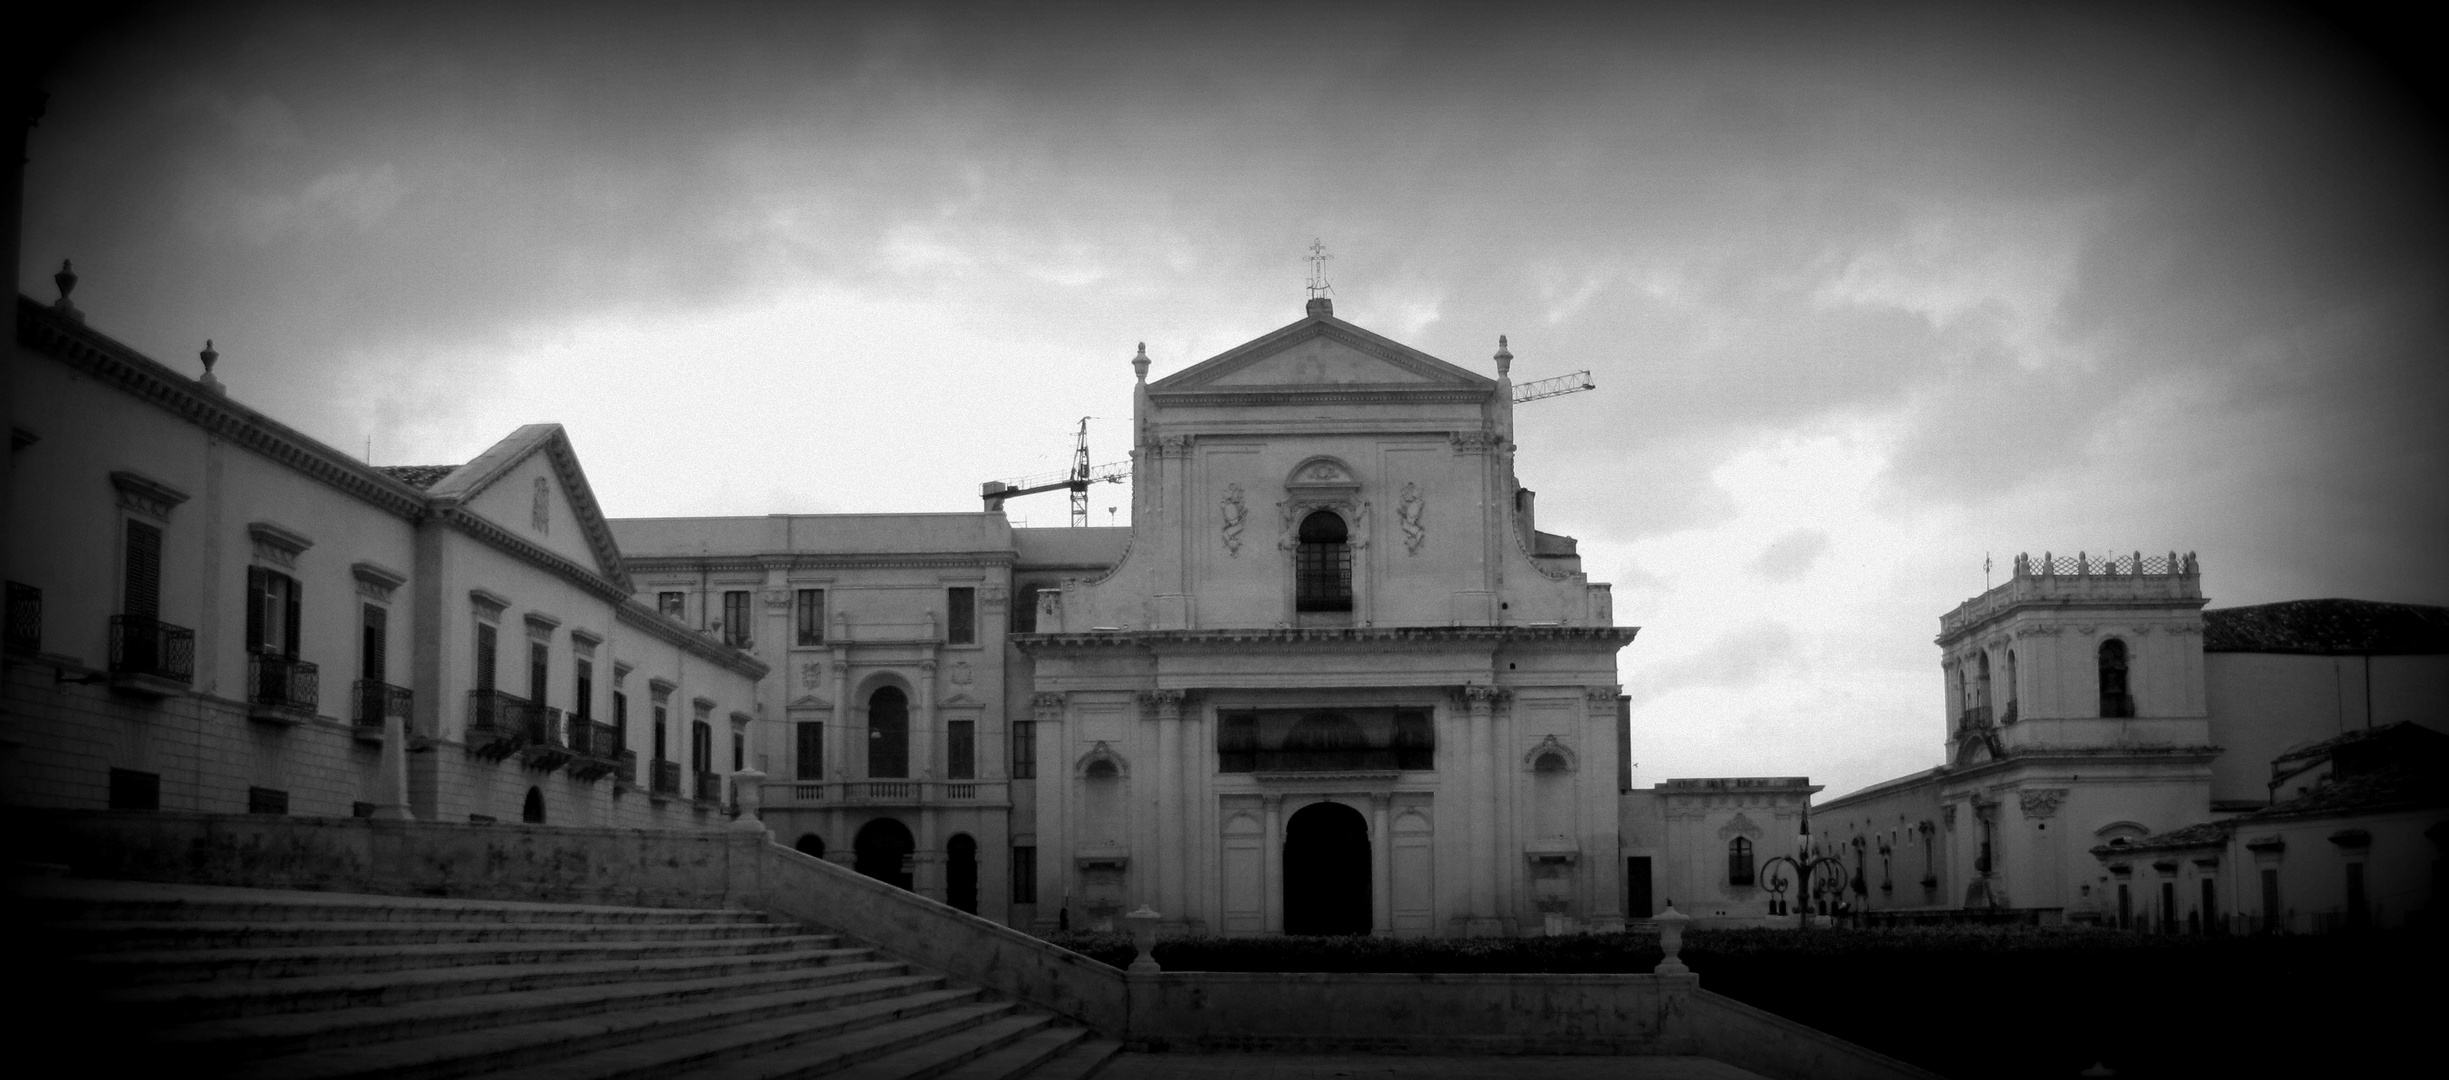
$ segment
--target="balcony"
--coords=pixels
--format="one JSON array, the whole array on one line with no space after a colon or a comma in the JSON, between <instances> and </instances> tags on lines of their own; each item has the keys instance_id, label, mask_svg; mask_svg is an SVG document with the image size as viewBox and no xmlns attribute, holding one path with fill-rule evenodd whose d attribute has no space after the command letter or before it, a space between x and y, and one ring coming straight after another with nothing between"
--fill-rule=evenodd
<instances>
[{"instance_id":1,"label":"balcony","mask_svg":"<svg viewBox=\"0 0 2449 1080\"><path fill-rule=\"evenodd\" d=\"M275 654L253 653L248 656L247 700L252 718L280 724L295 724L314 717L319 697L319 669L315 664Z\"/></svg>"},{"instance_id":2,"label":"balcony","mask_svg":"<svg viewBox=\"0 0 2449 1080\"><path fill-rule=\"evenodd\" d=\"M720 804L723 792L722 777L718 773L701 771L694 773L693 800L702 805Z\"/></svg>"},{"instance_id":3,"label":"balcony","mask_svg":"<svg viewBox=\"0 0 2449 1080\"><path fill-rule=\"evenodd\" d=\"M43 607L41 589L12 581L7 583L7 606L5 630L5 648L11 652L38 653L41 648Z\"/></svg>"},{"instance_id":4,"label":"balcony","mask_svg":"<svg viewBox=\"0 0 2449 1080\"><path fill-rule=\"evenodd\" d=\"M145 616L119 615L110 618L109 663L113 688L159 697L185 692L193 682L194 631Z\"/></svg>"},{"instance_id":5,"label":"balcony","mask_svg":"<svg viewBox=\"0 0 2449 1080\"><path fill-rule=\"evenodd\" d=\"M675 797L679 796L681 785L681 770L678 762L658 759L652 762L651 793L656 796Z\"/></svg>"},{"instance_id":6,"label":"balcony","mask_svg":"<svg viewBox=\"0 0 2449 1080\"><path fill-rule=\"evenodd\" d=\"M1958 730L1979 730L1991 727L1991 708L1986 705L1965 708L1960 715Z\"/></svg>"},{"instance_id":7,"label":"balcony","mask_svg":"<svg viewBox=\"0 0 2449 1080\"><path fill-rule=\"evenodd\" d=\"M568 741L568 720L563 711L557 708L531 706L526 721L523 740L516 751L523 765L532 770L551 773L575 759Z\"/></svg>"},{"instance_id":8,"label":"balcony","mask_svg":"<svg viewBox=\"0 0 2449 1080\"><path fill-rule=\"evenodd\" d=\"M762 785L763 807L847 805L852 806L996 806L1008 803L1009 783L998 780L968 780L930 781L902 779L876 779L861 781L769 781Z\"/></svg>"},{"instance_id":9,"label":"balcony","mask_svg":"<svg viewBox=\"0 0 2449 1080\"><path fill-rule=\"evenodd\" d=\"M594 722L586 718L570 717L568 723L569 746L576 758L569 768L574 779L590 783L607 775L626 776L621 745L623 732L613 725ZM627 759L634 768L634 756Z\"/></svg>"},{"instance_id":10,"label":"balcony","mask_svg":"<svg viewBox=\"0 0 2449 1080\"><path fill-rule=\"evenodd\" d=\"M402 721L404 734L413 714L413 694L410 689L375 680L355 680L352 687L353 722L361 736L380 738L388 718L397 717Z\"/></svg>"},{"instance_id":11,"label":"balcony","mask_svg":"<svg viewBox=\"0 0 2449 1080\"><path fill-rule=\"evenodd\" d=\"M1395 749L1333 749L1329 750L1263 750L1247 752L1253 766L1249 771L1261 774L1388 773L1402 772L1409 752Z\"/></svg>"},{"instance_id":12,"label":"balcony","mask_svg":"<svg viewBox=\"0 0 2449 1080\"><path fill-rule=\"evenodd\" d=\"M526 743L531 732L540 732L543 722L542 710L524 699L498 690L479 689L470 691L466 728L466 741L481 757L498 762Z\"/></svg>"}]
</instances>

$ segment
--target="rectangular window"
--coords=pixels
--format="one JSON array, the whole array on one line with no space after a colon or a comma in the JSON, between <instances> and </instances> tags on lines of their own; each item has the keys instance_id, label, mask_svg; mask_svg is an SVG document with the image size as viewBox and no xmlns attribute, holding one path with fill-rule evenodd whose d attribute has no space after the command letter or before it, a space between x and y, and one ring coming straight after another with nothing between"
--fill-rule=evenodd
<instances>
[{"instance_id":1,"label":"rectangular window","mask_svg":"<svg viewBox=\"0 0 2449 1080\"><path fill-rule=\"evenodd\" d=\"M372 604L363 605L361 635L361 678L370 683L379 684L387 682L387 610Z\"/></svg>"},{"instance_id":2,"label":"rectangular window","mask_svg":"<svg viewBox=\"0 0 2449 1080\"><path fill-rule=\"evenodd\" d=\"M805 781L823 780L823 750L824 724L820 722L803 722L795 725L796 737L796 778Z\"/></svg>"},{"instance_id":3,"label":"rectangular window","mask_svg":"<svg viewBox=\"0 0 2449 1080\"><path fill-rule=\"evenodd\" d=\"M1011 902L1015 904L1033 904L1037 902L1036 878L1036 847L1017 845L1011 848L1011 879L1010 892Z\"/></svg>"},{"instance_id":4,"label":"rectangular window","mask_svg":"<svg viewBox=\"0 0 2449 1080\"><path fill-rule=\"evenodd\" d=\"M2159 917L2161 934L2175 934L2180 921L2177 916L2176 886L2174 882L2162 881Z\"/></svg>"},{"instance_id":5,"label":"rectangular window","mask_svg":"<svg viewBox=\"0 0 2449 1080\"><path fill-rule=\"evenodd\" d=\"M289 797L287 791L258 787L250 787L248 794L248 812L252 814L261 814L284 815L288 812Z\"/></svg>"},{"instance_id":6,"label":"rectangular window","mask_svg":"<svg viewBox=\"0 0 2449 1080\"><path fill-rule=\"evenodd\" d=\"M1217 744L1219 763L1218 768L1220 773L1247 773L1255 771L1260 744L1258 718L1256 713L1223 713L1219 717Z\"/></svg>"},{"instance_id":7,"label":"rectangular window","mask_svg":"<svg viewBox=\"0 0 2449 1080\"><path fill-rule=\"evenodd\" d=\"M574 661L573 714L580 721L592 721L592 661L577 657Z\"/></svg>"},{"instance_id":8,"label":"rectangular window","mask_svg":"<svg viewBox=\"0 0 2449 1080\"><path fill-rule=\"evenodd\" d=\"M796 626L796 643L801 646L814 646L824 644L825 606L825 592L821 589L799 589L796 594L795 612Z\"/></svg>"},{"instance_id":9,"label":"rectangular window","mask_svg":"<svg viewBox=\"0 0 2449 1080\"><path fill-rule=\"evenodd\" d=\"M2279 874L2277 868L2262 868L2260 875L2262 902L2262 928L2265 933L2277 933L2284 929L2283 911L2280 905Z\"/></svg>"},{"instance_id":10,"label":"rectangular window","mask_svg":"<svg viewBox=\"0 0 2449 1080\"><path fill-rule=\"evenodd\" d=\"M947 589L947 643L956 645L975 644L977 639L976 614L976 590L972 587L956 587Z\"/></svg>"},{"instance_id":11,"label":"rectangular window","mask_svg":"<svg viewBox=\"0 0 2449 1080\"><path fill-rule=\"evenodd\" d=\"M1035 721L1013 721L1011 728L1011 767L1010 776L1015 779L1030 779L1036 777L1036 749L1034 739Z\"/></svg>"},{"instance_id":12,"label":"rectangular window","mask_svg":"<svg viewBox=\"0 0 2449 1080\"><path fill-rule=\"evenodd\" d=\"M670 761L666 734L668 711L664 705L658 703L653 710L653 756L656 761Z\"/></svg>"},{"instance_id":13,"label":"rectangular window","mask_svg":"<svg viewBox=\"0 0 2449 1080\"><path fill-rule=\"evenodd\" d=\"M249 566L247 570L248 599L246 647L251 652L294 659L298 655L299 637L300 591L296 579L262 567Z\"/></svg>"},{"instance_id":14,"label":"rectangular window","mask_svg":"<svg viewBox=\"0 0 2449 1080\"><path fill-rule=\"evenodd\" d=\"M736 773L745 770L745 736L743 732L735 728L732 734L732 761L731 770Z\"/></svg>"},{"instance_id":15,"label":"rectangular window","mask_svg":"<svg viewBox=\"0 0 2449 1080\"><path fill-rule=\"evenodd\" d=\"M686 622L686 594L681 591L660 591L657 595L657 609L660 614L677 621Z\"/></svg>"},{"instance_id":16,"label":"rectangular window","mask_svg":"<svg viewBox=\"0 0 2449 1080\"><path fill-rule=\"evenodd\" d=\"M689 764L692 770L698 772L709 772L713 763L712 726L706 720L693 721L691 732L691 754Z\"/></svg>"},{"instance_id":17,"label":"rectangular window","mask_svg":"<svg viewBox=\"0 0 2449 1080\"><path fill-rule=\"evenodd\" d=\"M544 642L530 641L530 672L529 687L531 704L541 707L548 701L549 674L549 646Z\"/></svg>"},{"instance_id":18,"label":"rectangular window","mask_svg":"<svg viewBox=\"0 0 2449 1080\"><path fill-rule=\"evenodd\" d=\"M496 688L497 652L497 630L492 624L479 623L476 628L476 665L474 675L476 690L490 692Z\"/></svg>"},{"instance_id":19,"label":"rectangular window","mask_svg":"<svg viewBox=\"0 0 2449 1080\"><path fill-rule=\"evenodd\" d=\"M160 779L158 773L112 768L109 772L109 808L116 810L135 810L154 811L160 808Z\"/></svg>"},{"instance_id":20,"label":"rectangular window","mask_svg":"<svg viewBox=\"0 0 2449 1080\"><path fill-rule=\"evenodd\" d=\"M1032 583L1018 586L1009 612L1009 631L1013 633L1036 633L1036 619L1039 596L1043 588L1040 584Z\"/></svg>"},{"instance_id":21,"label":"rectangular window","mask_svg":"<svg viewBox=\"0 0 2449 1080\"><path fill-rule=\"evenodd\" d=\"M147 619L158 619L159 611L162 529L145 522L128 520L126 524L125 569L122 614Z\"/></svg>"},{"instance_id":22,"label":"rectangular window","mask_svg":"<svg viewBox=\"0 0 2449 1080\"><path fill-rule=\"evenodd\" d=\"M742 590L734 590L723 593L723 609L722 634L725 644L737 648L748 648L752 643L750 609L750 592Z\"/></svg>"},{"instance_id":23,"label":"rectangular window","mask_svg":"<svg viewBox=\"0 0 2449 1080\"><path fill-rule=\"evenodd\" d=\"M976 742L974 721L961 720L947 722L947 778L957 780L976 779Z\"/></svg>"}]
</instances>

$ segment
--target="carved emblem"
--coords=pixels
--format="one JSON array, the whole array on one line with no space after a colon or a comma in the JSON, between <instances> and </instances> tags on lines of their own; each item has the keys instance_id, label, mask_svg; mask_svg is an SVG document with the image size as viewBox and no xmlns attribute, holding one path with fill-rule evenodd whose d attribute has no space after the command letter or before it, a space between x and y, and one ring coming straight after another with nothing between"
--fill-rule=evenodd
<instances>
[{"instance_id":1,"label":"carved emblem","mask_svg":"<svg viewBox=\"0 0 2449 1080\"><path fill-rule=\"evenodd\" d=\"M1309 468L1299 479L1310 482L1330 483L1347 479L1342 470L1327 462L1318 462Z\"/></svg>"},{"instance_id":2,"label":"carved emblem","mask_svg":"<svg viewBox=\"0 0 2449 1080\"><path fill-rule=\"evenodd\" d=\"M1368 548L1370 540L1370 530L1371 504L1363 500L1354 512L1347 543L1355 551Z\"/></svg>"},{"instance_id":3,"label":"carved emblem","mask_svg":"<svg viewBox=\"0 0 2449 1080\"><path fill-rule=\"evenodd\" d=\"M951 683L957 685L969 685L972 681L972 665L966 661L958 661L953 664L949 677Z\"/></svg>"},{"instance_id":4,"label":"carved emblem","mask_svg":"<svg viewBox=\"0 0 2449 1080\"><path fill-rule=\"evenodd\" d=\"M550 483L545 477L537 477L534 482L534 489L531 524L533 529L540 533L550 534Z\"/></svg>"},{"instance_id":5,"label":"carved emblem","mask_svg":"<svg viewBox=\"0 0 2449 1080\"><path fill-rule=\"evenodd\" d=\"M1408 554L1416 556L1425 539L1424 509L1425 503L1417 484L1407 482L1402 489L1398 510L1398 519L1404 535L1404 542Z\"/></svg>"},{"instance_id":6,"label":"carved emblem","mask_svg":"<svg viewBox=\"0 0 2449 1080\"><path fill-rule=\"evenodd\" d=\"M1220 506L1222 525L1221 535L1223 543L1229 557L1237 557L1247 514L1247 509L1242 488L1239 484L1229 484Z\"/></svg>"},{"instance_id":7,"label":"carved emblem","mask_svg":"<svg viewBox=\"0 0 2449 1080\"><path fill-rule=\"evenodd\" d=\"M817 661L810 661L802 663L800 669L802 688L813 689L820 685L823 679L824 671L824 665Z\"/></svg>"},{"instance_id":8,"label":"carved emblem","mask_svg":"<svg viewBox=\"0 0 2449 1080\"><path fill-rule=\"evenodd\" d=\"M1281 519L1281 531L1278 546L1280 550L1289 551L1295 550L1298 545L1297 531L1298 519L1304 507L1297 499L1287 499L1276 503Z\"/></svg>"},{"instance_id":9,"label":"carved emblem","mask_svg":"<svg viewBox=\"0 0 2449 1080\"><path fill-rule=\"evenodd\" d=\"M2019 793L2020 807L2024 817L2036 819L2053 817L2070 790L2063 788L2037 788L2033 789L2022 789Z\"/></svg>"}]
</instances>

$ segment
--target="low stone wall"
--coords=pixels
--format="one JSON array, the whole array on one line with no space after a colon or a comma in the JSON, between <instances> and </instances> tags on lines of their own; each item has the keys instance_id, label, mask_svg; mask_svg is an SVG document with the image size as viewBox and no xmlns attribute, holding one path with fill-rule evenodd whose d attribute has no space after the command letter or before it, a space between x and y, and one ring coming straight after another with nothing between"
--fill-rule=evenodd
<instances>
[{"instance_id":1,"label":"low stone wall","mask_svg":"<svg viewBox=\"0 0 2449 1080\"><path fill-rule=\"evenodd\" d=\"M63 864L84 877L402 895L761 910L826 928L1148 1049L1540 1054L1701 1054L1778 1078L1929 1078L1931 1074L1699 988L1696 976L1498 974L1128 973L987 920L773 843L758 830L717 833L160 812L9 810L5 818L10 861Z\"/></svg>"}]
</instances>

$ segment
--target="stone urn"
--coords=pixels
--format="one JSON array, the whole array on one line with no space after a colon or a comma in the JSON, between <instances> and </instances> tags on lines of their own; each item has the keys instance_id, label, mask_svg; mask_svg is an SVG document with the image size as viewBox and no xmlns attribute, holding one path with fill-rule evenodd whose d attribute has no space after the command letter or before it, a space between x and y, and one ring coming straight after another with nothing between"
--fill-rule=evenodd
<instances>
[{"instance_id":1,"label":"stone urn","mask_svg":"<svg viewBox=\"0 0 2449 1080\"><path fill-rule=\"evenodd\" d=\"M1137 953L1127 970L1133 973L1153 974L1162 971L1161 966L1152 958L1158 924L1163 916L1146 905L1122 916L1128 926L1128 933Z\"/></svg>"},{"instance_id":2,"label":"stone urn","mask_svg":"<svg viewBox=\"0 0 2449 1080\"><path fill-rule=\"evenodd\" d=\"M1653 972L1660 975L1686 975L1691 973L1691 969L1679 960L1683 934L1691 918L1673 909L1671 900L1668 907L1654 918L1660 930L1663 959Z\"/></svg>"}]
</instances>

